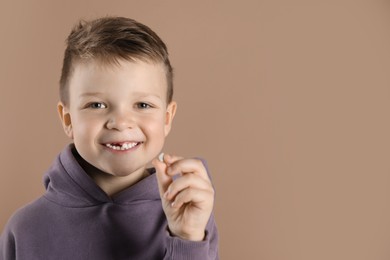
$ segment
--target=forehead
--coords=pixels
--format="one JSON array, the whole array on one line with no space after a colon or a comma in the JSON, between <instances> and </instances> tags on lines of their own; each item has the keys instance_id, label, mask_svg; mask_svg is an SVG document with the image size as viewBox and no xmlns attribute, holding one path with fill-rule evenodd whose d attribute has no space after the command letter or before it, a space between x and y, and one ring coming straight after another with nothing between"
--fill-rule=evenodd
<instances>
[{"instance_id":1,"label":"forehead","mask_svg":"<svg viewBox=\"0 0 390 260\"><path fill-rule=\"evenodd\" d=\"M98 91L106 90L111 92L116 90L127 91L133 91L160 92L165 94L167 87L167 81L165 67L162 63L158 63L150 61L135 60L135 61L120 60L108 63L97 60L90 60L88 61L79 61L75 63L72 75L69 84L70 97L74 96L86 91Z\"/></svg>"}]
</instances>

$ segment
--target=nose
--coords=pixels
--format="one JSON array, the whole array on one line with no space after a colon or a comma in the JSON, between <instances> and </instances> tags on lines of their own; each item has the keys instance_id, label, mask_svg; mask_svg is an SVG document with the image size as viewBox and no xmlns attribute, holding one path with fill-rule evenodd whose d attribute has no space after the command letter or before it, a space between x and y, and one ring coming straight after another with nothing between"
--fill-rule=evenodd
<instances>
[{"instance_id":1,"label":"nose","mask_svg":"<svg viewBox=\"0 0 390 260\"><path fill-rule=\"evenodd\" d=\"M129 128L133 128L135 123L134 124L134 119L131 114L130 112L122 111L113 111L110 115L107 121L106 125L107 129L114 130L122 131Z\"/></svg>"}]
</instances>

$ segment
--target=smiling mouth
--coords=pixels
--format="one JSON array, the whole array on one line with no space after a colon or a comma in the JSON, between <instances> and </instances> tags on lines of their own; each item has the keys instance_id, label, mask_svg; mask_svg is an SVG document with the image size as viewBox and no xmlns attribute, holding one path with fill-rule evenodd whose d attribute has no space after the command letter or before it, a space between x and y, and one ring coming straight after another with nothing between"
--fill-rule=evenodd
<instances>
[{"instance_id":1,"label":"smiling mouth","mask_svg":"<svg viewBox=\"0 0 390 260\"><path fill-rule=\"evenodd\" d=\"M140 142L127 142L123 143L109 143L105 144L105 146L111 149L120 151L124 151L129 150L135 147L140 144L142 143Z\"/></svg>"}]
</instances>

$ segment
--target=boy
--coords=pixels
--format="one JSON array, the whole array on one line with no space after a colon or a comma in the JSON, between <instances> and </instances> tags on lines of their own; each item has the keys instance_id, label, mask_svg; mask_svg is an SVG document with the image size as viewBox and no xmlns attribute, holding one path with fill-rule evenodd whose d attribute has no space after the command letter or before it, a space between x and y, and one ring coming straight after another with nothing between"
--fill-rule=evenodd
<instances>
[{"instance_id":1,"label":"boy","mask_svg":"<svg viewBox=\"0 0 390 260\"><path fill-rule=\"evenodd\" d=\"M214 191L203 162L197 159L186 159L172 155L163 155L156 159L163 147L164 141L170 130L177 106L172 99L172 69L165 44L150 28L133 20L119 17L107 17L88 22L82 22L74 28L68 38L60 83L60 99L58 110L65 133L73 142L60 153L44 178L46 192L42 197L16 212L6 226L0 240L0 259L95 259L218 259L218 237L212 212ZM147 168L147 164L152 161L154 168Z\"/></svg>"}]
</instances>

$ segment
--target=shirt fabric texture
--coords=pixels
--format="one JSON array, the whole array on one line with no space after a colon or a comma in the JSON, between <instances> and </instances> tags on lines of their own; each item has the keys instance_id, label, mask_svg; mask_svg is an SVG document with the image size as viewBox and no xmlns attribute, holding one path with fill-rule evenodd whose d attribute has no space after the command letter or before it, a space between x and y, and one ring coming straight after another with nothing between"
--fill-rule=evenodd
<instances>
[{"instance_id":1,"label":"shirt fabric texture","mask_svg":"<svg viewBox=\"0 0 390 260\"><path fill-rule=\"evenodd\" d=\"M154 169L150 169L150 175L139 182L112 197L108 196L86 173L79 164L72 152L74 145L70 143L58 156L44 177L44 183L46 191L42 197L20 209L10 218L0 238L0 260L62 260L92 259L97 260L118 260L122 259L149 260L159 259L198 260L218 259L218 236L213 215L211 216L206 229L206 236L203 241L197 242L184 240L170 235L167 228L167 221L161 205L161 201Z\"/></svg>"}]
</instances>

